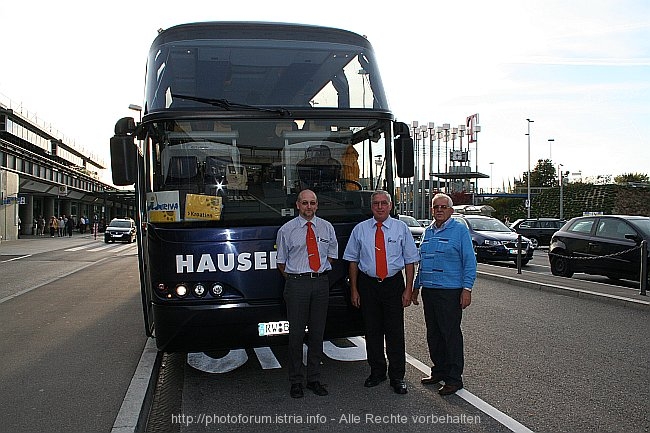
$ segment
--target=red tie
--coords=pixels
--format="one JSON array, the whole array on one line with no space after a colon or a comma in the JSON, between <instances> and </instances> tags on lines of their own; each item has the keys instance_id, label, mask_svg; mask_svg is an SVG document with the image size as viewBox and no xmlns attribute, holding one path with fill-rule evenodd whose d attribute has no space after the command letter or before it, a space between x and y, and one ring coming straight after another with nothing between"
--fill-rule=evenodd
<instances>
[{"instance_id":1,"label":"red tie","mask_svg":"<svg viewBox=\"0 0 650 433\"><path fill-rule=\"evenodd\" d=\"M376 226L375 241L376 271L377 277L383 280L388 276L386 253L384 238L384 235L382 229L382 223L377 221Z\"/></svg>"},{"instance_id":2,"label":"red tie","mask_svg":"<svg viewBox=\"0 0 650 433\"><path fill-rule=\"evenodd\" d=\"M306 242L307 246L308 256L310 267L314 272L318 272L320 268L320 260L318 248L316 240L315 234L312 228L312 222L307 222L307 229Z\"/></svg>"}]
</instances>

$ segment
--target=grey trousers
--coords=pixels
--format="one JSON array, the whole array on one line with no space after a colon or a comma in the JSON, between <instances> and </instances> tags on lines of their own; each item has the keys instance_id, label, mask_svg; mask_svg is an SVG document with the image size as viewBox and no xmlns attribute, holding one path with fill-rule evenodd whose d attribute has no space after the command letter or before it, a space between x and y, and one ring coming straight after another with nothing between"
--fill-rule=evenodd
<instances>
[{"instance_id":1,"label":"grey trousers","mask_svg":"<svg viewBox=\"0 0 650 433\"><path fill-rule=\"evenodd\" d=\"M323 357L323 337L326 321L329 298L329 281L327 276L316 278L290 276L285 283L284 297L287 308L287 315L289 323L289 346L288 350L289 360L288 372L290 383L302 383L306 376L307 382L320 381L320 364ZM308 329L308 346L306 375L303 370L303 343L306 325Z\"/></svg>"}]
</instances>

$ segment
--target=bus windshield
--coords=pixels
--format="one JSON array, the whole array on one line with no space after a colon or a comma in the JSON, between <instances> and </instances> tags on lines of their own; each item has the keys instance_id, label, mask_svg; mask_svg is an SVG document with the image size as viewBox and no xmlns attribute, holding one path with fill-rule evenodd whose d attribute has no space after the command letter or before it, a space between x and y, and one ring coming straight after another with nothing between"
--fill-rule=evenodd
<instances>
[{"instance_id":1,"label":"bus windshield","mask_svg":"<svg viewBox=\"0 0 650 433\"><path fill-rule=\"evenodd\" d=\"M290 32L279 25L271 26L254 36L239 25L204 28L197 29L202 33L191 31L184 32L171 30L152 44L147 65L147 79L145 97L145 114L169 110L206 109L206 99L228 102L214 105L214 110L230 110L230 104L258 106L276 106L288 109L305 108L366 108L378 110L389 110L372 49L365 39L347 32L329 30L325 33L317 28L291 28ZM308 33L301 34L300 29Z\"/></svg>"},{"instance_id":2,"label":"bus windshield","mask_svg":"<svg viewBox=\"0 0 650 433\"><path fill-rule=\"evenodd\" d=\"M169 121L153 123L147 141L147 214L149 222L214 227L279 224L298 214L295 203L298 192L306 188L314 190L319 198L319 214L333 222L354 222L370 216L369 193L381 184L385 169L374 160L385 151L385 130L390 127L388 121L361 119L336 119L314 118L307 120L229 120Z\"/></svg>"}]
</instances>

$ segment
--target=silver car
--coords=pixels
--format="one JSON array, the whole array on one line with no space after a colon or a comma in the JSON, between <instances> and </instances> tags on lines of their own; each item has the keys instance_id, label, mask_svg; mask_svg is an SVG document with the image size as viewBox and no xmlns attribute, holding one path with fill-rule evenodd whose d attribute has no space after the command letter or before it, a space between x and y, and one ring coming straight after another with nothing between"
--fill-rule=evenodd
<instances>
[{"instance_id":1,"label":"silver car","mask_svg":"<svg viewBox=\"0 0 650 433\"><path fill-rule=\"evenodd\" d=\"M134 220L127 218L114 218L106 228L104 235L104 239L105 243L119 241L128 243L135 242L136 238L136 228Z\"/></svg>"},{"instance_id":2,"label":"silver car","mask_svg":"<svg viewBox=\"0 0 650 433\"><path fill-rule=\"evenodd\" d=\"M421 239L424 233L425 229L420 222L419 222L414 218L410 216L404 215L398 215L399 219L404 222L405 222L409 229L414 239L416 246L420 246Z\"/></svg>"}]
</instances>

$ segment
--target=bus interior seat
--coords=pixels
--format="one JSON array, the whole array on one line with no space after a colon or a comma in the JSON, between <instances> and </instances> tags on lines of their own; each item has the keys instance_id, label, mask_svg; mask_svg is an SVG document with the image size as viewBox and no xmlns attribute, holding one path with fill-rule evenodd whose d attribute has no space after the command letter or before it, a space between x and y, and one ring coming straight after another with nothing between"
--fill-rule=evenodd
<instances>
[{"instance_id":1,"label":"bus interior seat","mask_svg":"<svg viewBox=\"0 0 650 433\"><path fill-rule=\"evenodd\" d=\"M337 160L331 157L331 151L326 145L321 144L310 146L305 152L305 158L298 162L296 166L301 186L301 189L309 188L315 191L330 190L336 190L341 174L341 163Z\"/></svg>"},{"instance_id":2,"label":"bus interior seat","mask_svg":"<svg viewBox=\"0 0 650 433\"><path fill-rule=\"evenodd\" d=\"M196 178L198 174L198 160L196 156L171 156L165 182L166 185L173 184L185 184L190 182Z\"/></svg>"}]
</instances>

